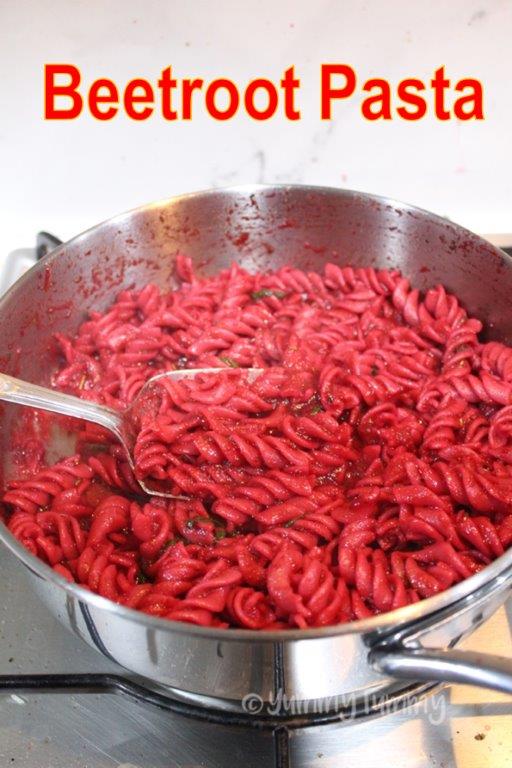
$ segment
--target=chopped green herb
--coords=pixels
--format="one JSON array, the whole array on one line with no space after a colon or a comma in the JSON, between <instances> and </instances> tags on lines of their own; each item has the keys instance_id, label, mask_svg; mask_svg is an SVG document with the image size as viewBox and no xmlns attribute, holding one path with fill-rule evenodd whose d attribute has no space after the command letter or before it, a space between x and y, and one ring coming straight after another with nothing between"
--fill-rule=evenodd
<instances>
[{"instance_id":1,"label":"chopped green herb","mask_svg":"<svg viewBox=\"0 0 512 768\"><path fill-rule=\"evenodd\" d=\"M251 293L251 298L256 301L264 298L271 297L275 297L281 299L287 295L285 291L277 290L265 289L264 289Z\"/></svg>"},{"instance_id":2,"label":"chopped green herb","mask_svg":"<svg viewBox=\"0 0 512 768\"><path fill-rule=\"evenodd\" d=\"M147 575L141 571L139 571L136 577L136 582L137 584L141 584L148 583L149 579Z\"/></svg>"},{"instance_id":3,"label":"chopped green herb","mask_svg":"<svg viewBox=\"0 0 512 768\"><path fill-rule=\"evenodd\" d=\"M227 356L220 356L219 359L228 366L232 368L238 368L240 367L238 363L232 358Z\"/></svg>"},{"instance_id":4,"label":"chopped green herb","mask_svg":"<svg viewBox=\"0 0 512 768\"><path fill-rule=\"evenodd\" d=\"M178 543L178 539L174 539L170 539L164 543L164 548L167 549L172 546L173 546Z\"/></svg>"},{"instance_id":5,"label":"chopped green herb","mask_svg":"<svg viewBox=\"0 0 512 768\"><path fill-rule=\"evenodd\" d=\"M321 404L316 404L311 410L311 415L315 415L323 411L323 408Z\"/></svg>"},{"instance_id":6,"label":"chopped green herb","mask_svg":"<svg viewBox=\"0 0 512 768\"><path fill-rule=\"evenodd\" d=\"M289 528L293 526L299 518L295 518L288 521L284 524L284 527Z\"/></svg>"},{"instance_id":7,"label":"chopped green herb","mask_svg":"<svg viewBox=\"0 0 512 768\"><path fill-rule=\"evenodd\" d=\"M227 533L226 529L221 528L219 528L215 530L215 539L217 540L221 540L226 537Z\"/></svg>"},{"instance_id":8,"label":"chopped green herb","mask_svg":"<svg viewBox=\"0 0 512 768\"><path fill-rule=\"evenodd\" d=\"M208 522L208 523L212 522L210 518L206 516L197 516L193 518L192 518L187 521L186 526L188 529L192 529L195 527L196 523L203 522Z\"/></svg>"}]
</instances>

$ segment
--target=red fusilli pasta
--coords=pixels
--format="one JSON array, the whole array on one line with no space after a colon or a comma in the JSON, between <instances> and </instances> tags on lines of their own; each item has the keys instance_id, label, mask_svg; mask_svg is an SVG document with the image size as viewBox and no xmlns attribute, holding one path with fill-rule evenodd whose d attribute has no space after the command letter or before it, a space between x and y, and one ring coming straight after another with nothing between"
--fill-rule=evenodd
<instances>
[{"instance_id":1,"label":"red fusilli pasta","mask_svg":"<svg viewBox=\"0 0 512 768\"><path fill-rule=\"evenodd\" d=\"M481 327L441 285L421 296L399 272L326 265L322 275L289 268L252 275L237 266L208 278L195 277L188 259L177 258L178 289L165 294L152 285L121 293L107 313L92 313L74 338L58 337L64 360L53 381L56 388L121 409L131 403L146 381L157 373L181 368L218 367L224 375L162 384L158 412L142 418L135 453L137 476L155 478L191 500L144 498L121 450L103 430L81 424L79 454L35 471L39 455L31 435L30 468L4 492L5 519L10 530L29 550L67 578L117 602L156 616L208 626L260 629L323 626L379 614L434 595L485 567L512 545L512 349L496 342L482 343L478 337ZM249 384L241 368L264 368L262 374Z\"/></svg>"}]
</instances>

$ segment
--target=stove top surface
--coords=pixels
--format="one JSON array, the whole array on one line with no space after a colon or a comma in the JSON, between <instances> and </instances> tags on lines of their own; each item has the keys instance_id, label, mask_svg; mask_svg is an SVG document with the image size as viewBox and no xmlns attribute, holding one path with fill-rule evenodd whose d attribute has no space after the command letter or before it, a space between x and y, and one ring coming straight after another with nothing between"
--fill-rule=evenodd
<instances>
[{"instance_id":1,"label":"stove top surface","mask_svg":"<svg viewBox=\"0 0 512 768\"><path fill-rule=\"evenodd\" d=\"M290 728L283 724L266 729L237 724L233 719L215 723L184 715L180 708L162 709L149 702L106 691L90 692L0 689L0 765L27 768L189 768L196 766L226 768L241 764L246 768L299 766L303 768L350 765L371 768L394 765L404 768L504 768L512 763L512 699L504 695L471 687L453 686L430 695L411 708L370 720ZM67 632L39 602L26 580L23 568L6 549L0 549L0 676L37 675L93 675L92 680L106 680L110 675L129 686L139 681ZM512 607L510 603L470 637L464 646L510 657L511 645ZM34 262L33 249L21 249L0 262L0 292Z\"/></svg>"}]
</instances>

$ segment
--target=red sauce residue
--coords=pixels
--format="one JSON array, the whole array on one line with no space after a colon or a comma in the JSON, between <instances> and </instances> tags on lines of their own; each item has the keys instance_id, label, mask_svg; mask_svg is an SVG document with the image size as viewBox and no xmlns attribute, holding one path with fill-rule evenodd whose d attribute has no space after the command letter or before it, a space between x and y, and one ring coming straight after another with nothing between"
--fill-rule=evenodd
<instances>
[{"instance_id":1,"label":"red sauce residue","mask_svg":"<svg viewBox=\"0 0 512 768\"><path fill-rule=\"evenodd\" d=\"M55 421L55 417L46 412L33 409L22 409L19 414L12 434L11 451L11 458L13 463L17 468L19 478L27 477L41 469L44 465L45 448L50 440L50 432L52 421Z\"/></svg>"},{"instance_id":2,"label":"red sauce residue","mask_svg":"<svg viewBox=\"0 0 512 768\"><path fill-rule=\"evenodd\" d=\"M232 241L234 245L239 247L243 246L248 243L249 237L249 233L247 232L241 232L238 236L233 238Z\"/></svg>"},{"instance_id":3,"label":"red sauce residue","mask_svg":"<svg viewBox=\"0 0 512 768\"><path fill-rule=\"evenodd\" d=\"M51 271L50 266L46 265L44 269L43 288L44 291L46 292L50 289L51 285Z\"/></svg>"},{"instance_id":4,"label":"red sauce residue","mask_svg":"<svg viewBox=\"0 0 512 768\"><path fill-rule=\"evenodd\" d=\"M325 253L326 249L326 246L315 246L310 243L306 240L304 243L304 248L310 250L314 253L317 254L321 254Z\"/></svg>"}]
</instances>

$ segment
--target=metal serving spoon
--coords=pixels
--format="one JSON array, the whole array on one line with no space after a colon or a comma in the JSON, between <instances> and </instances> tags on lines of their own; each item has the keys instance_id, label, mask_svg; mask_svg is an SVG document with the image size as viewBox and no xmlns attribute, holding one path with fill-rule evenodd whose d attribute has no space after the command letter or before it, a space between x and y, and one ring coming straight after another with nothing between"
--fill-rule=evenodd
<instances>
[{"instance_id":1,"label":"metal serving spoon","mask_svg":"<svg viewBox=\"0 0 512 768\"><path fill-rule=\"evenodd\" d=\"M0 400L44 410L88 421L104 427L113 434L124 448L131 468L135 470L133 454L136 438L139 430L136 415L142 408L145 414L154 409L155 416L158 405L157 394L160 382L164 379L176 380L193 378L201 374L216 375L237 370L246 375L247 381L252 382L264 369L250 368L231 369L221 368L204 368L202 369L184 369L158 374L147 381L129 407L121 413L112 408L31 383L0 373ZM136 478L143 491L147 494L177 499L186 499L189 497L176 495L166 492L155 480L155 485L150 485L145 481Z\"/></svg>"}]
</instances>

